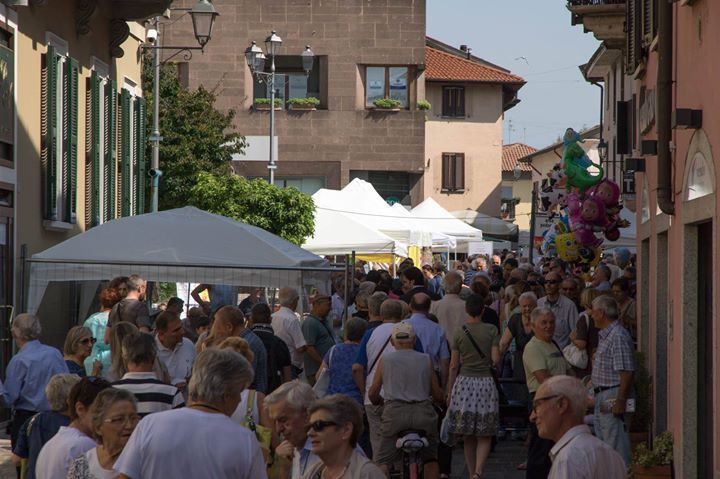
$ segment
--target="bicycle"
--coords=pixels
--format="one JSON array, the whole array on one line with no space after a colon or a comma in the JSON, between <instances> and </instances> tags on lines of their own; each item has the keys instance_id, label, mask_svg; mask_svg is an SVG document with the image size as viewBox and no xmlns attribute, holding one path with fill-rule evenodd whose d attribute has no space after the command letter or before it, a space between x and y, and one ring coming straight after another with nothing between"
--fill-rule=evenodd
<instances>
[{"instance_id":1,"label":"bicycle","mask_svg":"<svg viewBox=\"0 0 720 479\"><path fill-rule=\"evenodd\" d=\"M426 448L430 445L423 430L406 430L400 432L397 437L396 448L402 451L402 464L401 479L423 479L423 461L419 453L422 449Z\"/></svg>"}]
</instances>

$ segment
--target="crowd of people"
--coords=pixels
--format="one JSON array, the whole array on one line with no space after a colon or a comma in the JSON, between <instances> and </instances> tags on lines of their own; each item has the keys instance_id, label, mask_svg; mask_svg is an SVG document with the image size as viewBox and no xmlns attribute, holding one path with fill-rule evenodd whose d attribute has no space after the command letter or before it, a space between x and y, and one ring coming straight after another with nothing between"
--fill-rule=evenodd
<instances>
[{"instance_id":1,"label":"crowd of people","mask_svg":"<svg viewBox=\"0 0 720 479\"><path fill-rule=\"evenodd\" d=\"M40 342L41 319L27 314L17 315L10 329L18 349L9 364L1 392L5 405L12 409L10 431L14 463L24 478L104 478L205 477L317 479L390 477L402 454L395 441L408 430L420 430L429 444L420 451L426 479L449 477L453 445L461 440L468 476L481 479L495 438L502 429L499 396L510 393L527 405L530 428L527 460L523 465L529 478L623 477L630 453L625 424L626 400L631 398L636 334L633 267L621 270L610 262L599 264L590 278L581 276L556 259L533 266L508 256L478 257L455 263L449 272L441 262L419 268L406 259L397 269L397 275L359 265L353 273L333 276L331 296L313 292L306 315L299 312L304 297L292 286L279 289L276 308L268 304L261 289L254 289L238 304L237 290L223 285L201 285L192 293L199 306L190 309L182 320L183 299L172 297L161 311L151 312L146 303L147 283L137 275L113 279L98 293L98 311L68 332L62 352ZM515 379L512 391L497 378ZM618 475L600 475L600 466Z\"/></svg>"}]
</instances>

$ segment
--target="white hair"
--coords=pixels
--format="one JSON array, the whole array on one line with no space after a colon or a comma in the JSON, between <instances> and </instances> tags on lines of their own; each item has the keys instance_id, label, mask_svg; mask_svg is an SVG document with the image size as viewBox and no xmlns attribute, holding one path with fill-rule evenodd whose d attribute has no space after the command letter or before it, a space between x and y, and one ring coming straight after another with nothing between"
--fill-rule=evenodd
<instances>
[{"instance_id":1,"label":"white hair","mask_svg":"<svg viewBox=\"0 0 720 479\"><path fill-rule=\"evenodd\" d=\"M579 379L577 378L565 375L559 375L546 379L540 387L543 389L543 396L558 395L566 398L570 404L570 411L575 419L582 420L587 410L590 400L588 392Z\"/></svg>"},{"instance_id":2,"label":"white hair","mask_svg":"<svg viewBox=\"0 0 720 479\"><path fill-rule=\"evenodd\" d=\"M519 296L518 301L519 302L525 300L529 300L533 301L533 303L537 304L537 297L535 293L531 291L526 291Z\"/></svg>"},{"instance_id":3,"label":"white hair","mask_svg":"<svg viewBox=\"0 0 720 479\"><path fill-rule=\"evenodd\" d=\"M265 397L264 404L267 407L284 401L290 408L298 412L306 412L309 407L317 398L316 394L311 386L297 380L284 383L276 389L272 393Z\"/></svg>"},{"instance_id":4,"label":"white hair","mask_svg":"<svg viewBox=\"0 0 720 479\"><path fill-rule=\"evenodd\" d=\"M535 325L536 320L542 316L549 315L555 318L554 312L550 308L546 307L539 307L534 309L531 313L530 324Z\"/></svg>"},{"instance_id":5,"label":"white hair","mask_svg":"<svg viewBox=\"0 0 720 479\"><path fill-rule=\"evenodd\" d=\"M445 276L443 280L443 284L445 292L449 294L459 294L462 288L463 280L463 276L459 272L455 271L449 271Z\"/></svg>"},{"instance_id":6,"label":"white hair","mask_svg":"<svg viewBox=\"0 0 720 479\"><path fill-rule=\"evenodd\" d=\"M33 315L27 314L20 314L13 320L12 326L16 331L17 336L24 341L30 341L38 339L42 331L42 329L39 318Z\"/></svg>"},{"instance_id":7,"label":"white hair","mask_svg":"<svg viewBox=\"0 0 720 479\"><path fill-rule=\"evenodd\" d=\"M603 312L606 317L611 320L617 320L619 317L619 309L617 303L614 298L606 295L601 295L596 298L592 301L592 305L593 309L597 309Z\"/></svg>"},{"instance_id":8,"label":"white hair","mask_svg":"<svg viewBox=\"0 0 720 479\"><path fill-rule=\"evenodd\" d=\"M294 288L288 287L284 287L279 290L278 296L278 300L281 306L290 307L294 305L299 298L298 291Z\"/></svg>"},{"instance_id":9,"label":"white hair","mask_svg":"<svg viewBox=\"0 0 720 479\"><path fill-rule=\"evenodd\" d=\"M80 381L80 377L74 374L55 374L49 381L45 389L45 394L52 410L58 412L65 411L68 407L67 398L68 400L69 393L73 386Z\"/></svg>"},{"instance_id":10,"label":"white hair","mask_svg":"<svg viewBox=\"0 0 720 479\"><path fill-rule=\"evenodd\" d=\"M252 367L248 361L238 353L230 349L208 348L197 356L193 366L192 373L188 386L189 399L195 402L202 402L217 403L222 402L226 393L231 392L242 392L253 380L254 373Z\"/></svg>"}]
</instances>

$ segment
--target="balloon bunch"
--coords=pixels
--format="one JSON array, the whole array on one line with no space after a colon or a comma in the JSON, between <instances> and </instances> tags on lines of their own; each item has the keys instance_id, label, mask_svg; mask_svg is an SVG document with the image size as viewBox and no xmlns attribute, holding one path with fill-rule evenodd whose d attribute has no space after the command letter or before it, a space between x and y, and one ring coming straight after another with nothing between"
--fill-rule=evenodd
<instances>
[{"instance_id":1,"label":"balloon bunch","mask_svg":"<svg viewBox=\"0 0 720 479\"><path fill-rule=\"evenodd\" d=\"M588 265L598 264L601 255L603 239L600 233L609 241L616 241L620 235L619 229L629 226L629 221L620 218L620 187L613 181L603 177L604 173L602 166L592 162L579 144L582 140L577 132L569 127L563 136L564 152L561 163L557 164L548 174L549 180L540 194L541 210L550 212L552 219L559 212L560 219L545 233L540 248L542 254L548 256L557 255L566 262Z\"/></svg>"}]
</instances>

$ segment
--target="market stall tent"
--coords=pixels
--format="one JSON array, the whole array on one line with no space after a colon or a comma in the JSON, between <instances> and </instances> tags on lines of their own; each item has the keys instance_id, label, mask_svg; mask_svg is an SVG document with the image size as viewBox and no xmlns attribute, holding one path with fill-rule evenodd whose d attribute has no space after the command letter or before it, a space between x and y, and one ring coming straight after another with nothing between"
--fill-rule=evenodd
<instances>
[{"instance_id":1,"label":"market stall tent","mask_svg":"<svg viewBox=\"0 0 720 479\"><path fill-rule=\"evenodd\" d=\"M416 218L413 213L400 204L396 203L392 205L393 211L406 222L418 230L428 229L430 226L424 222L424 220ZM454 250L457 246L457 241L455 237L436 231L431 231L432 243L433 250Z\"/></svg>"},{"instance_id":2,"label":"market stall tent","mask_svg":"<svg viewBox=\"0 0 720 479\"><path fill-rule=\"evenodd\" d=\"M483 239L483 232L471 226L454 216L435 201L432 197L428 197L411 211L415 218L422 221L432 231L438 232L455 237L459 241L479 241Z\"/></svg>"},{"instance_id":3,"label":"market stall tent","mask_svg":"<svg viewBox=\"0 0 720 479\"><path fill-rule=\"evenodd\" d=\"M327 273L332 270L324 259L262 229L192 207L176 209L122 218L102 224L33 256L29 261L29 286L26 300L28 313L36 313L50 282L99 281L137 273L148 281L171 282L194 282L214 284L253 285L272 287L295 286L315 286L324 291L327 285Z\"/></svg>"}]
</instances>

